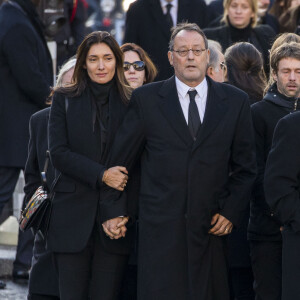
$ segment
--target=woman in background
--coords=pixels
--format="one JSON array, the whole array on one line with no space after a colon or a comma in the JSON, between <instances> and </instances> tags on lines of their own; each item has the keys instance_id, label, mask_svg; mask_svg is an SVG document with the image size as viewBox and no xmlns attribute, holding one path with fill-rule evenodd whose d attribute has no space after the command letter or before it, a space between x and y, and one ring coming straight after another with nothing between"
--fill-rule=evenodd
<instances>
[{"instance_id":1,"label":"woman in background","mask_svg":"<svg viewBox=\"0 0 300 300\"><path fill-rule=\"evenodd\" d=\"M222 20L225 24L225 25L215 28L208 28L203 30L208 39L216 40L221 44L223 51L232 45L237 42L248 42L252 44L263 54L264 66L266 72L270 71L267 69L268 59L268 52L275 37L275 33L272 28L267 25L257 25L257 0L224 0L224 12Z\"/></svg>"},{"instance_id":2,"label":"woman in background","mask_svg":"<svg viewBox=\"0 0 300 300\"><path fill-rule=\"evenodd\" d=\"M249 95L250 105L261 100L263 96L264 89L266 85L266 79L263 67L263 61L260 53L251 43L242 42L233 45L227 49L224 56L227 69L227 82L241 89ZM253 287L253 282L254 280L251 266L249 242L247 240L247 230L250 212L250 206L248 205L247 209L238 228L232 231L231 235L228 236L228 243L229 265L231 289L231 299L240 300L254 300L255 297Z\"/></svg>"},{"instance_id":3,"label":"woman in background","mask_svg":"<svg viewBox=\"0 0 300 300\"><path fill-rule=\"evenodd\" d=\"M263 93L266 86L266 78L263 67L263 60L261 54L252 44L245 42L241 42L233 45L227 49L224 56L225 58L225 63L227 67L227 82L241 89L247 93L250 99L250 104L260 101L263 97Z\"/></svg>"},{"instance_id":4,"label":"woman in background","mask_svg":"<svg viewBox=\"0 0 300 300\"><path fill-rule=\"evenodd\" d=\"M124 54L124 73L127 81L133 89L135 89L147 83L153 82L157 74L157 70L154 64L146 52L139 46L133 43L126 43L121 46L121 49Z\"/></svg>"},{"instance_id":5,"label":"woman in background","mask_svg":"<svg viewBox=\"0 0 300 300\"><path fill-rule=\"evenodd\" d=\"M133 43L126 43L121 46L121 49L124 54L124 73L127 81L133 89L135 89L145 84L149 83L153 81L157 74L157 70L154 64L145 51L139 46ZM121 296L119 300L133 300L137 299L137 243L138 221L134 224L136 233L135 238L135 242L132 249L123 283ZM137 163L133 170L133 174L135 178L139 178L140 171L140 167L138 163ZM139 181L138 183L134 186L139 186Z\"/></svg>"},{"instance_id":6,"label":"woman in background","mask_svg":"<svg viewBox=\"0 0 300 300\"><path fill-rule=\"evenodd\" d=\"M48 139L47 130L50 110L50 106L32 115L29 125L30 129L29 151L24 173L25 177L25 185L24 189L25 195L25 203L27 203L36 190L41 184L41 173L43 170L46 157L46 152L48 149ZM59 300L59 293L57 277L55 271L51 252L46 250L45 241L40 231L38 232L35 237L33 252L32 265L30 273L29 282L28 300ZM72 58L61 67L57 79L56 86L60 87L71 82L72 77L76 61L76 59ZM48 190L50 190L54 177L54 171L52 165L49 164L47 172L47 182Z\"/></svg>"}]
</instances>

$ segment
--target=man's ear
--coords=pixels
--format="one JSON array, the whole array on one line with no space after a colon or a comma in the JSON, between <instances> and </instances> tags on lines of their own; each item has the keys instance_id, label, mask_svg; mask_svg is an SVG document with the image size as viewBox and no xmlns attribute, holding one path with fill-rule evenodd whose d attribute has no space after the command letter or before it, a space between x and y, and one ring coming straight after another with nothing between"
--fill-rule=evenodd
<instances>
[{"instance_id":1,"label":"man's ear","mask_svg":"<svg viewBox=\"0 0 300 300\"><path fill-rule=\"evenodd\" d=\"M212 71L214 71L212 66L209 66L207 69L207 75L210 77L212 77L214 72Z\"/></svg>"},{"instance_id":2,"label":"man's ear","mask_svg":"<svg viewBox=\"0 0 300 300\"><path fill-rule=\"evenodd\" d=\"M208 48L207 50L207 64L209 64L210 55L210 51Z\"/></svg>"},{"instance_id":3,"label":"man's ear","mask_svg":"<svg viewBox=\"0 0 300 300\"><path fill-rule=\"evenodd\" d=\"M168 51L168 57L170 65L173 66L173 55L172 51Z\"/></svg>"}]
</instances>

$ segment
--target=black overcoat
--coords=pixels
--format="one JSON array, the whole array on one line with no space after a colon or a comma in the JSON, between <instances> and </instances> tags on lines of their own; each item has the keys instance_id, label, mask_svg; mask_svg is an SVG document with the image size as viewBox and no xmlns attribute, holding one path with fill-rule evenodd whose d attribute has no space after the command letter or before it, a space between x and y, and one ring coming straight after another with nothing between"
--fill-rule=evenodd
<instances>
[{"instance_id":1,"label":"black overcoat","mask_svg":"<svg viewBox=\"0 0 300 300\"><path fill-rule=\"evenodd\" d=\"M300 143L300 112L296 112L286 116L279 121L275 129L272 147L266 165L265 178L264 185L266 200L270 206L276 218L278 218L283 226L282 235L283 246L282 253L282 300L298 299L300 293L299 280L300 273L299 268L300 262L299 258L300 242Z\"/></svg>"},{"instance_id":2,"label":"black overcoat","mask_svg":"<svg viewBox=\"0 0 300 300\"><path fill-rule=\"evenodd\" d=\"M299 137L300 131L300 112L296 112L281 119L276 126L273 139L272 147L267 160L265 174L265 180L264 184L266 200L275 216L280 220L281 224L290 226L294 232L299 233L300 231L300 199L299 195L300 187L300 155L299 157L300 143Z\"/></svg>"},{"instance_id":3,"label":"black overcoat","mask_svg":"<svg viewBox=\"0 0 300 300\"><path fill-rule=\"evenodd\" d=\"M38 33L31 23L23 10L14 6L10 2L5 2L0 9L0 112L0 166L24 168L27 157L27 149L29 138L29 132L28 128L29 120L32 114L41 109L46 107L46 99L50 92L50 87L53 83L52 62L50 54L45 41Z\"/></svg>"},{"instance_id":4,"label":"black overcoat","mask_svg":"<svg viewBox=\"0 0 300 300\"><path fill-rule=\"evenodd\" d=\"M163 14L163 11L159 0L139 0L133 3L132 3L126 15L126 21L124 37L124 42L135 43L143 48L150 56L154 63L157 67L159 72L156 80L161 80L166 79L173 75L173 70L169 63L167 55L169 42L171 34L170 29L167 24L166 18ZM201 28L205 27L209 20L206 5L203 0L178 0L178 6L177 23L187 21L197 23Z\"/></svg>"},{"instance_id":5,"label":"black overcoat","mask_svg":"<svg viewBox=\"0 0 300 300\"><path fill-rule=\"evenodd\" d=\"M49 248L55 252L78 252L85 248L97 218L96 213L98 209L99 193L101 186L101 175L105 169L105 163L110 150L111 144L119 126L123 120L127 107L122 101L116 87L110 91L109 102L109 123L107 131L107 141L105 150L102 154L101 161L97 161L97 135L93 132L92 109L92 104L89 89L85 90L80 97L69 97L66 105L64 95L58 93L54 94L49 123L49 144L52 162L61 175L54 189L55 193L47 241ZM130 247L130 228L128 238L117 240L110 240L104 233L100 223L99 226L100 239L105 250L123 254L129 253ZM121 213L117 216L124 215L122 210L126 209L127 214L133 214L130 210L117 203L113 208Z\"/></svg>"},{"instance_id":6,"label":"black overcoat","mask_svg":"<svg viewBox=\"0 0 300 300\"><path fill-rule=\"evenodd\" d=\"M30 137L28 149L28 156L25 167L25 185L24 189L25 195L25 201L26 203L41 184L41 173L43 170L46 157L46 153L48 146L47 130L50 110L50 108L47 108L36 113L31 117L29 125ZM29 288L29 293L32 294L50 295L59 296L58 285L58 279L53 262L52 253L46 250L45 242L41 235L38 232L35 237L32 265L30 273ZM47 172L47 184L49 190L54 179L54 169L50 163Z\"/></svg>"},{"instance_id":7,"label":"black overcoat","mask_svg":"<svg viewBox=\"0 0 300 300\"><path fill-rule=\"evenodd\" d=\"M237 88L224 84L216 83L208 78L209 90L204 120L195 143L190 134L179 101L174 76L168 80L143 86L133 92L130 107L112 148L110 165L124 165L130 169L134 161L141 155L141 183L139 199L139 226L138 297L143 300L166 299L228 300L227 277L224 249L224 238L208 234L212 216L218 212L237 225L247 205L248 194L255 177L255 150L248 96ZM113 202L124 201L124 194L107 188L103 193L102 201ZM109 218L102 214L102 220Z\"/></svg>"}]
</instances>

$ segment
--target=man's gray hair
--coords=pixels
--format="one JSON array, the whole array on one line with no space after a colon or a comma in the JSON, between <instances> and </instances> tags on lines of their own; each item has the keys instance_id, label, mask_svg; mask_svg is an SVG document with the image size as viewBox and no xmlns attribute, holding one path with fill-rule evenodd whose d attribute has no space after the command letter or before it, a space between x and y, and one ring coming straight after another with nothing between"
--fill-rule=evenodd
<instances>
[{"instance_id":1,"label":"man's gray hair","mask_svg":"<svg viewBox=\"0 0 300 300\"><path fill-rule=\"evenodd\" d=\"M222 48L219 42L212 40L208 40L208 49L210 50L210 54L208 67L212 67L215 69L219 67L219 55L220 51L222 54Z\"/></svg>"},{"instance_id":2,"label":"man's gray hair","mask_svg":"<svg viewBox=\"0 0 300 300\"><path fill-rule=\"evenodd\" d=\"M208 47L208 44L207 39L204 33L196 23L190 23L184 22L186 23L180 23L173 27L171 31L172 31L170 40L169 45L169 51L172 51L174 46L174 42L175 38L179 32L184 30L189 31L194 31L198 33L203 37L205 45L205 49L209 48Z\"/></svg>"},{"instance_id":3,"label":"man's gray hair","mask_svg":"<svg viewBox=\"0 0 300 300\"><path fill-rule=\"evenodd\" d=\"M76 63L76 58L72 57L61 67L57 76L56 85L56 86L61 87L62 85L63 80L63 76L70 70L75 67Z\"/></svg>"}]
</instances>

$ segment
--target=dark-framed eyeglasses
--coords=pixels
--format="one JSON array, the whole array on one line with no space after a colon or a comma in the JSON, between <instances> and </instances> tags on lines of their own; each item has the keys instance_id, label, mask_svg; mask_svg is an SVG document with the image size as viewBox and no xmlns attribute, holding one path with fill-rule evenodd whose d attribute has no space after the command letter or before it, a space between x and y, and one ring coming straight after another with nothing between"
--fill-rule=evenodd
<instances>
[{"instance_id":1,"label":"dark-framed eyeglasses","mask_svg":"<svg viewBox=\"0 0 300 300\"><path fill-rule=\"evenodd\" d=\"M134 70L139 71L141 71L145 69L145 63L142 61L136 61L132 63L127 62L125 61L123 66L124 70L124 71L128 71L132 65L134 69Z\"/></svg>"},{"instance_id":2,"label":"dark-framed eyeglasses","mask_svg":"<svg viewBox=\"0 0 300 300\"><path fill-rule=\"evenodd\" d=\"M203 52L207 50L206 48L204 49L194 49L178 50L174 50L174 49L171 51L178 53L179 56L183 57L188 56L186 55L190 52L188 51L192 51L195 56L200 56L202 53Z\"/></svg>"},{"instance_id":3,"label":"dark-framed eyeglasses","mask_svg":"<svg viewBox=\"0 0 300 300\"><path fill-rule=\"evenodd\" d=\"M220 65L221 70L224 70L222 71L226 70L227 66L226 66L225 62L221 62Z\"/></svg>"}]
</instances>

